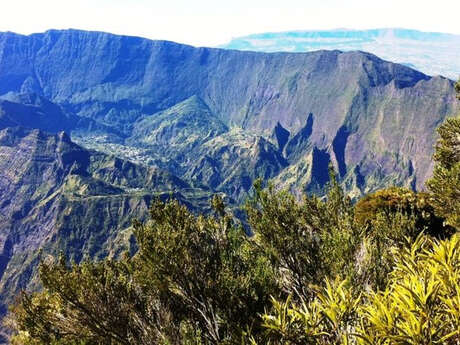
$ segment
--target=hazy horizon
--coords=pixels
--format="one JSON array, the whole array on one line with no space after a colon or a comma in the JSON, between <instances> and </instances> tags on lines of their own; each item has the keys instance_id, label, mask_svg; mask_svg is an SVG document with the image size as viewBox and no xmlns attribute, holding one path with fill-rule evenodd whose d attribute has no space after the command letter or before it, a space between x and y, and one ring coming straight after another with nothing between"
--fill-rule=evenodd
<instances>
[{"instance_id":1,"label":"hazy horizon","mask_svg":"<svg viewBox=\"0 0 460 345\"><path fill-rule=\"evenodd\" d=\"M359 29L353 28L341 28L319 29L305 29L274 31L254 32L239 36L232 37L224 42L210 45L203 45L177 41L165 38L153 38L142 35L118 33L106 30L96 30L72 27L64 28L55 28L51 27L40 31L28 32L20 32L12 30L0 30L0 32L10 32L15 34L27 36L31 35L44 33L50 31L61 31L72 30L79 31L98 32L116 35L137 37L154 40L170 41L182 44L191 45L197 47L211 47L220 48L224 47L232 41L232 40L242 38L267 34L278 34L298 32L300 33L307 32L336 32L347 31L354 32L352 31L361 32L379 30L403 30L420 32L428 34L439 34L456 36L460 36L460 34L451 33L436 31L425 31L416 29L400 27L372 27Z\"/></svg>"},{"instance_id":2,"label":"hazy horizon","mask_svg":"<svg viewBox=\"0 0 460 345\"><path fill-rule=\"evenodd\" d=\"M429 32L447 33L460 35L460 24L456 16L460 9L460 5L451 0L440 0L436 2L407 0L401 3L396 0L380 1L351 0L346 2L339 0L308 1L296 0L285 0L281 6L276 0L254 0L250 2L239 0L220 4L211 0L197 0L192 3L184 0L176 0L167 2L140 0L127 1L117 0L82 0L78 2L70 1L46 0L35 2L23 0L0 4L0 31L9 31L21 34L28 34L55 29L73 29L108 32L118 34L137 36L153 39L168 40L198 46L215 46L229 42L232 38L267 32L306 31L320 31L344 28L352 30L366 30L380 28L401 28Z\"/></svg>"}]
</instances>

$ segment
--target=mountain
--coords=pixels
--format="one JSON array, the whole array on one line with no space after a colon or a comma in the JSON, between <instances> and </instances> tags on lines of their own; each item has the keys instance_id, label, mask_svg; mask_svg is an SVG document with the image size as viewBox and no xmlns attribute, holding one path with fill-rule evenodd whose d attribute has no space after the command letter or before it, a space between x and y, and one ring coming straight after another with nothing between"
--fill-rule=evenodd
<instances>
[{"instance_id":1,"label":"mountain","mask_svg":"<svg viewBox=\"0 0 460 345\"><path fill-rule=\"evenodd\" d=\"M172 160L189 164L193 151L205 143L209 139L222 134L228 131L227 126L213 114L207 105L198 96L192 96L184 101L164 111L147 116L136 122L131 135L125 142L134 146L139 146L149 148L157 154L155 155L162 156L169 161Z\"/></svg>"},{"instance_id":2,"label":"mountain","mask_svg":"<svg viewBox=\"0 0 460 345\"><path fill-rule=\"evenodd\" d=\"M173 195L194 210L206 210L211 193L191 186L177 177L153 167L142 166L105 154L87 150L77 145L63 132L52 134L36 129L26 129L22 127L9 127L0 130L0 290L1 313L5 312L5 302L10 302L21 288L30 288L36 285L36 270L39 258L39 249L43 249L43 255L65 253L67 257L79 262L83 257L100 258L110 255L116 255L129 244L131 222L134 218L145 219L150 202L155 197L167 198Z\"/></svg>"},{"instance_id":3,"label":"mountain","mask_svg":"<svg viewBox=\"0 0 460 345\"><path fill-rule=\"evenodd\" d=\"M442 75L455 80L460 77L460 62L458 58L460 54L460 35L426 32L396 28L360 30L351 30L343 29L319 31L296 31L261 33L232 39L229 43L222 45L221 48L243 50L267 52L308 52L323 49L349 51L357 50L369 52L387 60L400 63L419 70L429 75Z\"/></svg>"},{"instance_id":4,"label":"mountain","mask_svg":"<svg viewBox=\"0 0 460 345\"><path fill-rule=\"evenodd\" d=\"M260 176L268 178L273 176L288 164L272 143L260 136L236 129L230 130L219 118L214 115L206 104L198 96L192 96L184 101L162 112L151 115L135 123L132 134L126 141L129 145L146 147L156 156L161 156L170 164L174 160L176 168L175 173L184 176L187 180L205 184L214 190L222 191L241 201L247 196L247 192L252 186L252 181ZM168 164L156 163L167 168Z\"/></svg>"},{"instance_id":5,"label":"mountain","mask_svg":"<svg viewBox=\"0 0 460 345\"><path fill-rule=\"evenodd\" d=\"M53 31L27 36L0 32L0 292L5 303L22 287L33 287L39 247L52 254L62 251L77 261L87 256L95 258L118 254L122 248L130 247L130 222L134 217L143 218L153 197L176 197L195 210L207 210L212 193L224 193L232 207L244 201L255 179L261 177L298 193L322 193L328 180L328 165L333 164L345 189L355 197L394 184L421 190L431 173L435 128L448 116L454 115L458 108L452 80L439 76L431 77L406 66L385 61L372 54L363 52L319 51L307 53L265 53L194 47L169 42L75 30Z\"/></svg>"},{"instance_id":6,"label":"mountain","mask_svg":"<svg viewBox=\"0 0 460 345\"><path fill-rule=\"evenodd\" d=\"M0 128L19 126L34 128L39 128L46 131L55 132L61 130L70 131L76 128L80 118L74 115L65 113L61 107L35 94L6 94L0 101Z\"/></svg>"},{"instance_id":7,"label":"mountain","mask_svg":"<svg viewBox=\"0 0 460 345\"><path fill-rule=\"evenodd\" d=\"M59 106L64 113L92 123L76 126L70 131L73 139L80 145L114 154L137 163L157 166L193 183L204 183L211 189L224 192L238 200L243 200L255 175L274 179L293 189L311 191L321 189L328 179L323 168L332 161L349 191L359 195L389 184L407 185L420 190L430 173L435 129L446 116L453 115L458 104L454 97L453 82L443 77L431 77L405 66L382 60L374 55L362 52L320 51L308 53L262 53L194 47L163 41L152 41L135 37L118 36L104 33L69 30L23 36L11 33L0 34L0 95L33 93ZM274 133L277 129L284 133L283 151ZM241 181L239 187L229 186L234 181Z\"/></svg>"}]
</instances>

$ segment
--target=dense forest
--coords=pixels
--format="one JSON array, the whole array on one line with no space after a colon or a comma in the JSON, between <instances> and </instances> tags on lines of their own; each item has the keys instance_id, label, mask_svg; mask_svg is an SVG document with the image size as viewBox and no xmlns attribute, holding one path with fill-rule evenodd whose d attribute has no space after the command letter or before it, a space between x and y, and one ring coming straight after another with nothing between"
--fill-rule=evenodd
<instances>
[{"instance_id":1,"label":"dense forest","mask_svg":"<svg viewBox=\"0 0 460 345\"><path fill-rule=\"evenodd\" d=\"M196 215L176 200L153 201L148 222L133 221L136 247L118 260L86 261L79 264L68 262L64 256L57 258L42 255L40 267L41 293L23 292L11 307L6 323L12 330L11 344L80 344L415 344L460 344L460 181L460 117L447 119L438 130L439 136L434 155L435 167L426 192L414 192L406 188L392 187L368 195L353 203L338 183L332 167L327 197L305 196L302 200L258 179L244 207L245 217L241 220L230 213L219 195L212 199L213 214ZM460 95L460 83L455 86Z\"/></svg>"}]
</instances>

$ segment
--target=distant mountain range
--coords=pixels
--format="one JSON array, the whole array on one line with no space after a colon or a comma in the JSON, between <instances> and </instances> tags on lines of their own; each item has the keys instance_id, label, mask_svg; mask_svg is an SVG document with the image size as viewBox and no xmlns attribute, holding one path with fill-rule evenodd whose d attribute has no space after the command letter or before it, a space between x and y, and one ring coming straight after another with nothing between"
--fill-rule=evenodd
<instances>
[{"instance_id":1,"label":"distant mountain range","mask_svg":"<svg viewBox=\"0 0 460 345\"><path fill-rule=\"evenodd\" d=\"M168 42L94 32L67 30L22 36L12 33L0 33L0 292L4 303L21 288L33 286L39 248L44 248L44 255L62 250L77 261L85 256L96 257L115 255L124 247L130 247L130 219L146 217L148 203L155 197L176 197L195 210L206 210L212 193L223 193L232 207L241 204L247 196L255 179L261 177L298 193L321 193L329 180L327 168L330 163L336 168L341 183L354 198L392 184L421 190L431 173L435 129L448 116L454 115L459 107L452 81L441 76L431 77L404 65L391 63L365 52L320 51L307 53L265 53L194 47Z\"/></svg>"},{"instance_id":2,"label":"distant mountain range","mask_svg":"<svg viewBox=\"0 0 460 345\"><path fill-rule=\"evenodd\" d=\"M442 75L452 79L457 80L460 76L460 35L426 32L396 28L360 30L341 29L322 31L296 31L255 34L232 39L229 43L221 46L221 48L266 52L306 52L320 50L335 50L350 51L357 50L369 52L389 61L401 63L430 75Z\"/></svg>"}]
</instances>

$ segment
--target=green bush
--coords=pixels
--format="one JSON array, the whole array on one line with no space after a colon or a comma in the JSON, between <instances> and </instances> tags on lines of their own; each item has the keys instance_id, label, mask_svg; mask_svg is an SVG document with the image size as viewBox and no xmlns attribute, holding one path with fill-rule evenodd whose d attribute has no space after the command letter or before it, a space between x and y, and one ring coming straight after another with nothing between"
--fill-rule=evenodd
<instances>
[{"instance_id":1,"label":"green bush","mask_svg":"<svg viewBox=\"0 0 460 345\"><path fill-rule=\"evenodd\" d=\"M430 194L422 192L417 193L406 188L396 187L390 187L365 196L357 202L355 209L355 220L363 226L367 226L371 232L373 225L380 215L387 219L389 224L391 217L398 213L404 214L414 220L414 233L405 233L415 239L422 230L435 237L440 238L448 237L455 231L452 227L445 224L445 219L436 215L434 207L434 202L433 198Z\"/></svg>"},{"instance_id":2,"label":"green bush","mask_svg":"<svg viewBox=\"0 0 460 345\"><path fill-rule=\"evenodd\" d=\"M389 282L385 290L369 294L366 302L360 309L359 314L362 326L357 329L359 344L405 344L409 345L460 344L460 235L455 235L451 239L440 242L434 241L424 235L420 237L410 246L401 251L395 252L396 263Z\"/></svg>"},{"instance_id":3,"label":"green bush","mask_svg":"<svg viewBox=\"0 0 460 345\"><path fill-rule=\"evenodd\" d=\"M43 293L31 294L23 293L17 305L13 307L10 325L17 331L12 343L38 344L209 344L238 343L249 328L256 335L261 323L259 315L269 303L270 295L277 293L275 280L264 257L258 253L251 239L246 236L242 228L234 225L232 219L225 211L221 199L217 197L213 200L216 216L195 216L176 201L163 202L155 200L150 210L150 220L147 224L135 223L134 230L140 250L133 258L126 257L119 261L106 260L100 263L86 262L80 265L67 266L63 257L58 263L41 263L40 274L44 289Z\"/></svg>"},{"instance_id":4,"label":"green bush","mask_svg":"<svg viewBox=\"0 0 460 345\"><path fill-rule=\"evenodd\" d=\"M318 288L314 298L301 304L293 303L289 297L285 302L273 301L272 311L262 316L266 330L265 343L276 344L329 344L394 345L405 344L410 345L459 344L460 340L460 235L454 235L451 239L439 242L421 234L412 245L408 245L403 251L395 251L395 265L386 288L382 291L372 292L361 295L357 293L358 287L351 285L346 281L336 281L332 283L326 279L323 288Z\"/></svg>"},{"instance_id":5,"label":"green bush","mask_svg":"<svg viewBox=\"0 0 460 345\"><path fill-rule=\"evenodd\" d=\"M446 223L454 227L458 230L460 229L460 118L449 118L445 122L438 130L440 137L437 143L434 158L436 164L434 170L433 177L426 183L433 197L433 205L437 214L446 219Z\"/></svg>"}]
</instances>

